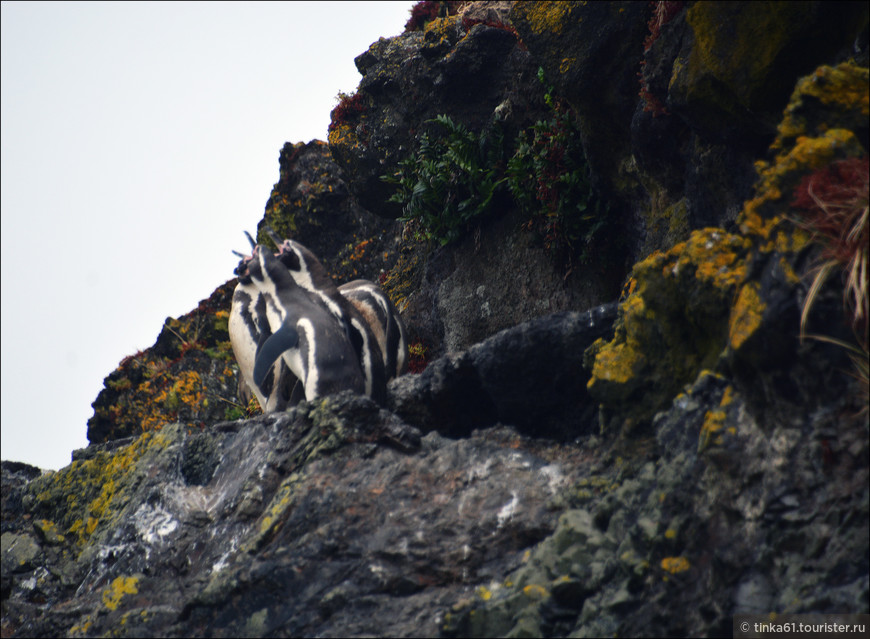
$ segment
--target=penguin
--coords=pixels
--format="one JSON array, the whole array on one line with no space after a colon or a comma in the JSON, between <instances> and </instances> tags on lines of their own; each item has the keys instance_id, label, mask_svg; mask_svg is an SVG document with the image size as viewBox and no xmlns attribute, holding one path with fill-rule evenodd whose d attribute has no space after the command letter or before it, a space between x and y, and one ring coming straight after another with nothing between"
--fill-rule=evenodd
<instances>
[{"instance_id":1,"label":"penguin","mask_svg":"<svg viewBox=\"0 0 870 639\"><path fill-rule=\"evenodd\" d=\"M365 392L365 381L357 358L343 325L338 321L319 296L299 286L284 265L270 252L257 245L250 260L241 262L239 275L241 284L255 286L260 298L253 306L260 335L255 352L252 378L255 388L265 395L267 388L265 384L274 363L281 358L299 382L306 401L345 390L361 393Z\"/></svg>"},{"instance_id":2,"label":"penguin","mask_svg":"<svg viewBox=\"0 0 870 639\"><path fill-rule=\"evenodd\" d=\"M380 347L385 367L387 381L407 372L409 357L405 326L397 310L389 298L380 287L368 280L355 280L338 287L338 292L352 303L370 326Z\"/></svg>"},{"instance_id":3,"label":"penguin","mask_svg":"<svg viewBox=\"0 0 870 639\"><path fill-rule=\"evenodd\" d=\"M278 248L277 258L285 267L298 286L318 297L338 321L343 324L354 348L364 376L367 395L382 405L386 405L386 383L390 377L384 363L385 359L383 347L377 333L384 333L379 324L373 324L352 299L342 294L316 256L308 249L296 241L288 239L282 240L269 229L270 235Z\"/></svg>"},{"instance_id":4,"label":"penguin","mask_svg":"<svg viewBox=\"0 0 870 639\"><path fill-rule=\"evenodd\" d=\"M247 275L247 263L253 258L234 252L241 260L235 271L239 278L239 282L234 291L228 323L228 331L233 352L240 368L241 378L239 385L239 397L243 398L252 392L265 413L285 410L289 406L299 402L302 397L302 389L296 377L281 358L277 361L260 385L254 383L253 374L257 349L271 334L265 314L265 300L252 280ZM250 235L246 233L252 247L256 245Z\"/></svg>"}]
</instances>

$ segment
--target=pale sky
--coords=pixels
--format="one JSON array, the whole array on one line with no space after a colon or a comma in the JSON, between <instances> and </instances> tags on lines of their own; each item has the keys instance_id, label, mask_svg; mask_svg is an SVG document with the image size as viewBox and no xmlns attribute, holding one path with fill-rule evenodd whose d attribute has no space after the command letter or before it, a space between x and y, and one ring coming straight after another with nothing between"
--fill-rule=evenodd
<instances>
[{"instance_id":1,"label":"pale sky","mask_svg":"<svg viewBox=\"0 0 870 639\"><path fill-rule=\"evenodd\" d=\"M352 61L374 41L401 33L413 2L329 2L149 3L2 2L1 168L2 172L2 345L2 458L54 470L69 464L72 450L86 446L86 424L104 379L124 357L153 345L166 317L186 314L232 275L237 259L230 251L248 249L242 230L254 232L279 171L278 154L285 141L326 140L330 112L340 91L352 94L361 79Z\"/></svg>"}]
</instances>

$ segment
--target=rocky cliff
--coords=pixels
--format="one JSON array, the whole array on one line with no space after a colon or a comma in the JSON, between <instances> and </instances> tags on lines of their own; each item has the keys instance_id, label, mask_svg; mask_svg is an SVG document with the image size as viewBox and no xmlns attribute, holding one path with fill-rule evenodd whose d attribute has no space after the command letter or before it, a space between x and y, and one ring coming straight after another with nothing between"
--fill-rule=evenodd
<instances>
[{"instance_id":1,"label":"rocky cliff","mask_svg":"<svg viewBox=\"0 0 870 639\"><path fill-rule=\"evenodd\" d=\"M328 141L284 145L258 236L269 227L312 248L338 282L361 277L381 283L405 318L411 342L412 372L391 382L386 407L346 392L267 416L238 392L239 373L228 344L227 318L234 280L222 284L187 316L167 319L153 347L126 359L107 378L87 427L90 447L74 452L72 465L50 474L14 461L2 463L2 636L729 636L733 613L870 612L870 435L867 423L868 10L864 3L452 2L416 5L404 34L375 42L355 60L363 80L333 111Z\"/></svg>"}]
</instances>

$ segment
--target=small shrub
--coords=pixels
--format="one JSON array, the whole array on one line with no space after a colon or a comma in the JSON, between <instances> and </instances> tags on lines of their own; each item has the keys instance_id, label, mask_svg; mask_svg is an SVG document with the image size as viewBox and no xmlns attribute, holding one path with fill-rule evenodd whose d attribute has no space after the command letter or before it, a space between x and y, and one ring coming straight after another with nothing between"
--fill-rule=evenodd
<instances>
[{"instance_id":1,"label":"small shrub","mask_svg":"<svg viewBox=\"0 0 870 639\"><path fill-rule=\"evenodd\" d=\"M443 2L435 0L422 0L414 5L410 10L410 17L406 23L404 29L405 32L418 31L422 31L426 23L440 16L439 12L447 14L442 16L443 17L456 14L462 2L454 1Z\"/></svg>"},{"instance_id":2,"label":"small shrub","mask_svg":"<svg viewBox=\"0 0 870 639\"><path fill-rule=\"evenodd\" d=\"M364 112L367 108L363 96L357 93L351 95L340 92L338 95L338 103L331 113L331 121L328 127L330 132L341 125L346 123L351 119Z\"/></svg>"},{"instance_id":3,"label":"small shrub","mask_svg":"<svg viewBox=\"0 0 870 639\"><path fill-rule=\"evenodd\" d=\"M848 349L858 372L858 377L866 384L870 375L868 368L868 320L870 313L868 306L868 246L870 242L870 223L868 219L868 206L870 186L870 161L865 157L838 161L804 178L796 189L792 207L803 212L797 224L813 234L813 238L822 248L814 279L809 289L802 312L801 329L803 333L810 310L821 287L831 276L839 272L843 281L843 303L857 342L857 347L828 337L818 336L812 337L835 343Z\"/></svg>"},{"instance_id":4,"label":"small shrub","mask_svg":"<svg viewBox=\"0 0 870 639\"><path fill-rule=\"evenodd\" d=\"M395 175L381 177L384 181L397 185L397 191L389 200L403 205L403 215L400 219L406 223L407 228L426 239L434 239L445 245L461 237L471 224L483 218L491 209L494 199L504 183L502 156L503 142L499 129L494 129L493 133L477 135L444 114L429 121L440 124L445 134L434 139L427 134L422 134L417 152L399 163L399 169Z\"/></svg>"},{"instance_id":5,"label":"small shrub","mask_svg":"<svg viewBox=\"0 0 870 639\"><path fill-rule=\"evenodd\" d=\"M575 254L583 261L587 261L592 242L605 220L606 207L595 195L590 181L589 172L573 112L552 96L552 87L548 87L545 100L552 110L553 118L539 122L520 134L515 154L508 163L507 172L508 184L513 198L529 217L525 227L539 236L549 251L570 262ZM543 70L539 69L538 78L544 83Z\"/></svg>"}]
</instances>

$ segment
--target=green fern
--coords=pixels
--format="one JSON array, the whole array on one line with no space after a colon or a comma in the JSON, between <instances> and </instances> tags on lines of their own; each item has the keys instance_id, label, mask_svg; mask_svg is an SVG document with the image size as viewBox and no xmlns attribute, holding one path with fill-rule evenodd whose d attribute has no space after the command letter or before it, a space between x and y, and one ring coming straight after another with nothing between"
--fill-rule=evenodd
<instances>
[{"instance_id":1,"label":"green fern","mask_svg":"<svg viewBox=\"0 0 870 639\"><path fill-rule=\"evenodd\" d=\"M506 179L503 173L503 139L499 130L489 135L477 135L442 113L430 121L441 126L445 133L434 139L427 134L421 136L417 152L399 163L399 170L392 176L383 176L382 180L397 185L397 191L389 200L398 203L404 208L401 220L421 229L421 235L426 239L434 239L445 245L458 239L476 222L483 218L490 212L495 198Z\"/></svg>"}]
</instances>

